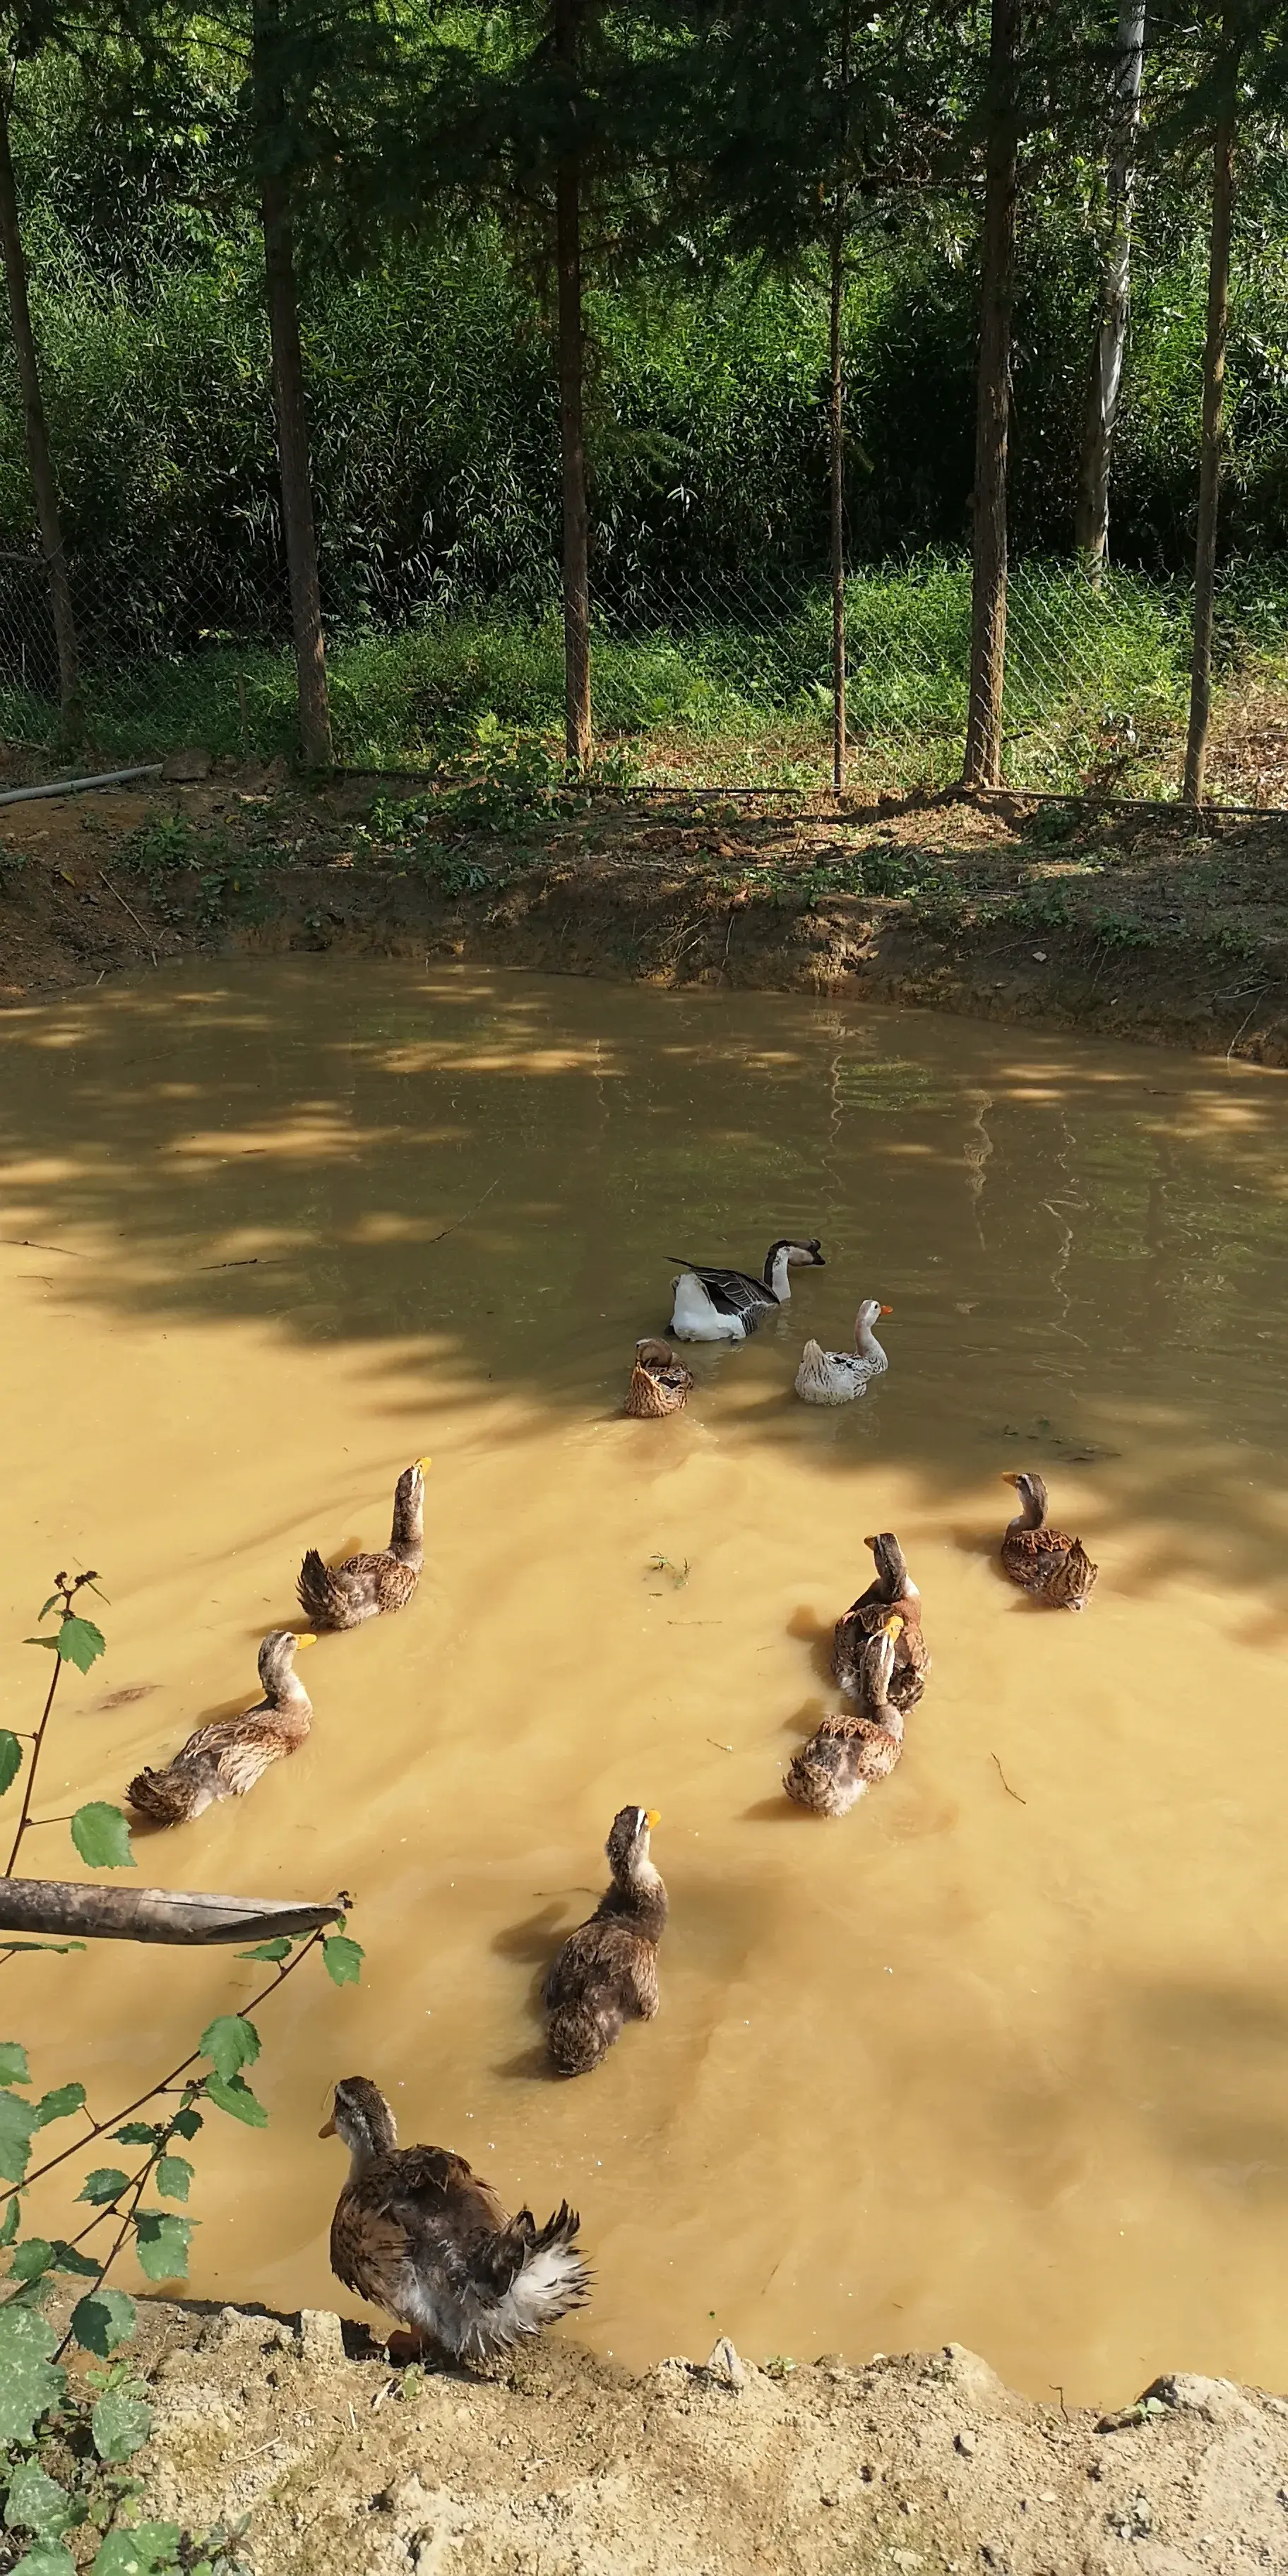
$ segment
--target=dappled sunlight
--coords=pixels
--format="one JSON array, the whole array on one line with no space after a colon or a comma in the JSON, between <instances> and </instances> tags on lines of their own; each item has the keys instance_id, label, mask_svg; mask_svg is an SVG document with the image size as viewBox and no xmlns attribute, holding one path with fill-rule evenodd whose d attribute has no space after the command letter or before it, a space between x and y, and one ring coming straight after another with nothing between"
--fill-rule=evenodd
<instances>
[{"instance_id":1,"label":"dappled sunlight","mask_svg":"<svg viewBox=\"0 0 1288 2576\"><path fill-rule=\"evenodd\" d=\"M1272 1819L1286 1789L1277 1659L1288 1640L1288 1402L1278 1350L1288 1284L1283 1077L911 1014L381 963L281 960L141 982L1 1019L0 1368L12 1467L4 1617L17 1638L73 1550L108 1569L110 1689L68 1707L65 1760L79 1796L112 1796L212 1711L245 1704L258 1637L290 1618L303 1548L334 1558L385 1539L398 1468L428 1453L426 1574L412 1609L310 1656L314 1735L244 1803L145 1844L149 1878L274 1895L353 1887L369 1959L360 2051L425 2134L486 2139L527 2198L579 2200L603 2285L587 2330L627 2359L696 2345L711 2316L755 2352L971 2338L1025 2386L1141 2384L1140 2283L1149 2280L1160 2367L1201 2340L1206 2366L1274 2382L1288 2357L1262 2282L1288 2256L1287 2119L1272 1971L1288 1932ZM591 2091L548 2083L534 2045L533 1984L552 1943L598 1891L607 1821L632 1798L654 1800L672 1905L658 2024L627 2035ZM871 1571L863 1533L894 1526L922 1589L933 1670L896 1774L838 1826L801 1815L781 1794L782 1769L835 1700L831 1627ZM198 2294L326 2303L330 2176L299 2137L341 2043L315 2012L284 2040L252 2208L237 2157L210 2146L193 2274ZM636 1335L666 1327L675 1256L759 1267L772 1238L819 1234L827 1257L745 1348L689 1347L689 1405L660 1424L620 1416ZM149 1959L123 2015L119 1970L90 1955L60 2003L96 2083L192 2023L191 1979ZM1005 1582L996 1551L1025 1464L1102 1568L1087 1616L1054 1615ZM844 1349L864 1295L882 1300L889 1374L835 1412L800 1404L792 1380L806 1334ZM642 2209L675 2257L641 2275L631 2256ZM24 1726L31 1674L7 1659L4 1717ZM835 2196L883 2220L835 2237ZM203 1968L214 2012L247 1968Z\"/></svg>"}]
</instances>

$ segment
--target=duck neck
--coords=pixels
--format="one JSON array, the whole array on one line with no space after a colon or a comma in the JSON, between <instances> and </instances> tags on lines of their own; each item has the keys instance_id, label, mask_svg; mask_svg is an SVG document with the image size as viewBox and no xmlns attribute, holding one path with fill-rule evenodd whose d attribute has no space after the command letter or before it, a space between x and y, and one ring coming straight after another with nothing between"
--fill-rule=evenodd
<instances>
[{"instance_id":1,"label":"duck neck","mask_svg":"<svg viewBox=\"0 0 1288 2576\"><path fill-rule=\"evenodd\" d=\"M779 1304L790 1302L791 1296L788 1253L787 1248L781 1246L766 1256L763 1275L765 1284Z\"/></svg>"},{"instance_id":2,"label":"duck neck","mask_svg":"<svg viewBox=\"0 0 1288 2576\"><path fill-rule=\"evenodd\" d=\"M626 1871L614 1878L601 1903L600 1912L620 1918L627 1917L645 1937L656 1940L665 1926L668 1910L667 1892L659 1873L650 1859L640 1858Z\"/></svg>"},{"instance_id":3,"label":"duck neck","mask_svg":"<svg viewBox=\"0 0 1288 2576\"><path fill-rule=\"evenodd\" d=\"M1010 1529L1018 1531L1039 1529L1043 1524L1045 1517L1045 1502L1037 1497L1030 1488L1021 1498L1021 1508L1008 1525Z\"/></svg>"},{"instance_id":4,"label":"duck neck","mask_svg":"<svg viewBox=\"0 0 1288 2576\"><path fill-rule=\"evenodd\" d=\"M884 1601L892 1603L908 1599L920 1599L918 1588L909 1576L902 1550L896 1544L887 1544L883 1550L880 1568L881 1596Z\"/></svg>"},{"instance_id":5,"label":"duck neck","mask_svg":"<svg viewBox=\"0 0 1288 2576\"><path fill-rule=\"evenodd\" d=\"M411 1570L420 1571L423 1561L423 1486L418 1486L406 1500L400 1495L396 1500L390 1546L390 1553Z\"/></svg>"},{"instance_id":6,"label":"duck neck","mask_svg":"<svg viewBox=\"0 0 1288 2576\"><path fill-rule=\"evenodd\" d=\"M871 1324L865 1316L856 1321L856 1352L865 1359L879 1358L884 1360L886 1356L873 1331Z\"/></svg>"},{"instance_id":7,"label":"duck neck","mask_svg":"<svg viewBox=\"0 0 1288 2576\"><path fill-rule=\"evenodd\" d=\"M309 1732L313 1715L311 1701L301 1681L292 1668L267 1692L268 1702L284 1733L300 1739Z\"/></svg>"}]
</instances>

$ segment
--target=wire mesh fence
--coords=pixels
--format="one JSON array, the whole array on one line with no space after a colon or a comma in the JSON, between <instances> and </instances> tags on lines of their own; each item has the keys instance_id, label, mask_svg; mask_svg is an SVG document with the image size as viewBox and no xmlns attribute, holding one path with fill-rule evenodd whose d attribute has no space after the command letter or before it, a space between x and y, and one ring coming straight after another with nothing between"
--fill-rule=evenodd
<instances>
[{"instance_id":1,"label":"wire mesh fence","mask_svg":"<svg viewBox=\"0 0 1288 2576\"><path fill-rule=\"evenodd\" d=\"M808 800L827 794L832 778L832 602L826 566L768 562L730 574L637 568L609 559L593 585L592 674L596 731L607 774L654 788L776 789ZM1002 772L1008 786L1051 793L1177 798L1182 774L1191 623L1191 585L1110 570L1095 582L1075 562L1021 559L1010 567ZM337 756L350 767L430 769L497 730L560 737L565 703L558 561L535 562L503 591L477 589L428 555L402 564L329 619L330 680ZM88 745L114 764L198 743L216 757L265 758L293 750L297 721L285 578L259 586L253 607L200 576L165 614L119 566L71 563ZM967 707L971 601L969 558L932 552L850 572L846 578L847 787L857 796L947 787L960 774ZM1220 670L1210 786L1224 802L1288 804L1288 566L1232 567L1221 590ZM0 739L53 750L58 738L58 668L45 567L35 549L0 553Z\"/></svg>"}]
</instances>

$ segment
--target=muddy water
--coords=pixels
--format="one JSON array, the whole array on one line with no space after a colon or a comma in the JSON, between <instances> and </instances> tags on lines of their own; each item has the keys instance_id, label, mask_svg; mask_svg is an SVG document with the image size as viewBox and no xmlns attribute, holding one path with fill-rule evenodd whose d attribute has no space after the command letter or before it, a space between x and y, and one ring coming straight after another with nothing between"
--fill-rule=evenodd
<instances>
[{"instance_id":1,"label":"muddy water","mask_svg":"<svg viewBox=\"0 0 1288 2576\"><path fill-rule=\"evenodd\" d=\"M262 2016L264 2135L214 2119L195 2149L193 2286L202 2294L324 2304L340 2151L315 2137L332 2076L364 2068L389 2090L407 2136L458 2144L513 2198L577 2201L599 2274L590 2338L632 2363L729 2334L754 2354L882 2350L960 2337L1041 2397L1120 2398L1165 2364L1288 2385L1288 1898L1280 1823L1288 1780L1281 1658L1288 1627L1282 1320L1288 1300L1284 1077L953 1022L766 997L682 996L502 974L294 960L163 976L0 1021L7 1160L0 1269L7 1468L4 1633L27 1636L54 1569L77 1558L103 1568L109 1658L65 1690L39 1809L56 1818L253 1695L256 1641L290 1613L300 1552L382 1541L397 1468L428 1450L428 1574L410 1611L309 1654L315 1733L248 1801L137 1845L143 1880L276 1895L351 1890L368 1965L359 1991L302 1974ZM842 1824L802 1818L780 1794L782 1767L825 1707L828 1626L870 1574L863 1533L896 1527L922 1590L935 1670L897 1775ZM9 1965L9 2013L47 2082L79 2073L104 2108L134 2092L262 1974L228 1956L100 1949ZM606 1825L625 1800L662 1809L654 1847L673 1894L660 2019L575 2085L544 2079L534 1994L542 1963L601 1886ZM671 1252L752 1263L789 1229L822 1234L829 1262L749 1348L699 1352L688 1413L658 1427L616 1417L635 1334L666 1322ZM1002 1583L992 1559L1011 1467L1036 1463L1103 1568L1088 1617L1042 1614ZM819 1414L790 1393L805 1331L839 1346L864 1294L891 1302L889 1375L864 1405ZM25 1726L47 1667L15 1642L4 1658L5 1716ZM27 1844L27 1866L79 1875L58 1822Z\"/></svg>"}]
</instances>

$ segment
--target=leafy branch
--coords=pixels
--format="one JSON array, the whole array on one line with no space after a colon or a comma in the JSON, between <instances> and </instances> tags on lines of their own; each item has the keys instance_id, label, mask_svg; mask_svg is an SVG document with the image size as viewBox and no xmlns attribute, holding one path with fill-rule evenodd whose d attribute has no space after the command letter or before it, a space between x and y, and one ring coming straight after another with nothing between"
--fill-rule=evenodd
<instances>
[{"instance_id":1,"label":"leafy branch","mask_svg":"<svg viewBox=\"0 0 1288 2576\"><path fill-rule=\"evenodd\" d=\"M39 1763L64 1668L69 1662L84 1675L107 1648L101 1629L74 1608L79 1594L88 1588L103 1600L95 1570L72 1576L63 1571L54 1576L54 1589L39 1614L39 1625L56 1609L59 1623L53 1635L28 1638L23 1642L49 1652L56 1658L39 1724L32 1737L20 1813L4 1874L12 1877L26 1834L43 1823L70 1821L73 1842L82 1859L91 1867L135 1867L128 1824L122 1810L96 1800L77 1809L70 1819L32 1817ZM0 1730L0 1795L12 1785L22 1767L21 1738L10 1730ZM17 1949L27 1944L5 1945Z\"/></svg>"}]
</instances>

